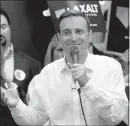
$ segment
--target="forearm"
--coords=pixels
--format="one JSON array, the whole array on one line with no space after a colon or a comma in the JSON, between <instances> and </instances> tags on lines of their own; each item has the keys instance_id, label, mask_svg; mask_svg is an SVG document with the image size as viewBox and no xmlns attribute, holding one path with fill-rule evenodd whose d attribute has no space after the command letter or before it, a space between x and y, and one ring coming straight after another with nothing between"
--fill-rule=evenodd
<instances>
[{"instance_id":1,"label":"forearm","mask_svg":"<svg viewBox=\"0 0 130 126\"><path fill-rule=\"evenodd\" d=\"M15 107L17 108L10 108L11 112L15 122L19 125L43 125L47 120L47 118L44 118L44 119L41 117L45 115L41 115L43 114L35 110L35 108L30 107L26 105L20 100L19 101L19 102L17 106Z\"/></svg>"},{"instance_id":2,"label":"forearm","mask_svg":"<svg viewBox=\"0 0 130 126\"><path fill-rule=\"evenodd\" d=\"M120 57L122 56L122 53L118 52L105 50L104 53L111 55L112 55Z\"/></svg>"},{"instance_id":3,"label":"forearm","mask_svg":"<svg viewBox=\"0 0 130 126\"><path fill-rule=\"evenodd\" d=\"M117 124L121 121L123 120L123 119L126 114L128 107L127 108L128 103L127 98L126 100L124 96L124 98L119 96L120 97L115 98L110 95L106 93L104 93L100 88L97 92L94 88L90 87L84 87L83 90L86 95L90 100L93 106L93 107L98 114L108 122L108 124L112 125L116 125Z\"/></svg>"}]
</instances>

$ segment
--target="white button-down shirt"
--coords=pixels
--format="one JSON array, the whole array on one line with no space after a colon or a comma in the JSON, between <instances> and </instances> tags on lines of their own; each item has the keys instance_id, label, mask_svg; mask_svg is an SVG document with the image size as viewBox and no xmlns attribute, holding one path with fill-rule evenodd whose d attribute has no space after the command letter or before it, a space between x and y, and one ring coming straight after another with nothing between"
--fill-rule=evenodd
<instances>
[{"instance_id":1,"label":"white button-down shirt","mask_svg":"<svg viewBox=\"0 0 130 126\"><path fill-rule=\"evenodd\" d=\"M1 75L5 80L9 82L13 81L14 71L14 59L13 55L14 57L13 50L14 52L13 47L13 46L11 43L11 45L7 51L7 57L6 55L7 59L6 57L5 60L1 62ZM5 86L7 86L6 84Z\"/></svg>"},{"instance_id":2,"label":"white button-down shirt","mask_svg":"<svg viewBox=\"0 0 130 126\"><path fill-rule=\"evenodd\" d=\"M35 76L29 85L27 97L28 101L28 107L20 100L16 107L17 108L10 109L12 113L13 117L17 124L22 125L85 125L85 123L82 112L78 93L76 89L72 89L74 84L75 84L72 77L71 72L67 68L64 57L44 67L40 74ZM81 96L83 108L88 125L104 125L102 126L110 125L114 125L119 123L123 119L127 112L128 106L128 101L125 92L125 85L122 71L121 66L117 61L111 58L103 56L88 54L87 58L84 65L88 68L92 70L92 73L88 75L90 79L85 86L81 88Z\"/></svg>"}]
</instances>

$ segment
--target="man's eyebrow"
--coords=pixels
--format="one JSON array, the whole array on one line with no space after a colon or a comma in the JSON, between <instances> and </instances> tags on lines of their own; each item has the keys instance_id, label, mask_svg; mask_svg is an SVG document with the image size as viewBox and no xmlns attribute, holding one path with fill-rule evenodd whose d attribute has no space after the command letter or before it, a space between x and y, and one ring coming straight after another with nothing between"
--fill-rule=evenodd
<instances>
[{"instance_id":1,"label":"man's eyebrow","mask_svg":"<svg viewBox=\"0 0 130 126\"><path fill-rule=\"evenodd\" d=\"M85 29L79 28L74 29L77 30L83 30Z\"/></svg>"},{"instance_id":2,"label":"man's eyebrow","mask_svg":"<svg viewBox=\"0 0 130 126\"><path fill-rule=\"evenodd\" d=\"M71 29L67 28L62 31L67 31L68 30L69 31Z\"/></svg>"}]
</instances>

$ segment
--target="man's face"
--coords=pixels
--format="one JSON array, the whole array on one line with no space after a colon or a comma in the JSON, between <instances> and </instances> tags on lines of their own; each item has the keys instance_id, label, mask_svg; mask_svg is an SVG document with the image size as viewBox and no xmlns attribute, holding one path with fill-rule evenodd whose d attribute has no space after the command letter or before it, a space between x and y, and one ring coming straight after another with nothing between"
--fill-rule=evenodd
<instances>
[{"instance_id":1,"label":"man's face","mask_svg":"<svg viewBox=\"0 0 130 126\"><path fill-rule=\"evenodd\" d=\"M10 46L11 36L10 25L9 25L7 20L5 16L4 15L0 15L1 16L0 19L1 19L0 22L0 29L1 37L2 35L0 42L1 40L1 45L3 43L3 47L6 48L9 46ZM2 40L5 40L4 44L2 41Z\"/></svg>"},{"instance_id":2,"label":"man's face","mask_svg":"<svg viewBox=\"0 0 130 126\"><path fill-rule=\"evenodd\" d=\"M88 48L90 36L87 26L87 24L86 20L82 17L78 16L76 17L72 16L74 17L70 17L64 18L65 19L61 20L60 25L60 40L62 44L63 49L67 57L68 56L70 55L70 48L74 45L76 45L77 46L80 53L81 53L87 50Z\"/></svg>"}]
</instances>

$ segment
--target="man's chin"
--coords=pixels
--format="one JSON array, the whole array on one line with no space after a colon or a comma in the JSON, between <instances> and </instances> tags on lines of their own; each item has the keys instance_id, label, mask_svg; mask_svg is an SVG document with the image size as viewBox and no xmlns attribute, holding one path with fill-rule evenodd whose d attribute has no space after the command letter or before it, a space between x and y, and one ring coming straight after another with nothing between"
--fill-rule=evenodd
<instances>
[{"instance_id":1,"label":"man's chin","mask_svg":"<svg viewBox=\"0 0 130 126\"><path fill-rule=\"evenodd\" d=\"M7 42L5 40L2 44L2 47L5 47Z\"/></svg>"},{"instance_id":2,"label":"man's chin","mask_svg":"<svg viewBox=\"0 0 130 126\"><path fill-rule=\"evenodd\" d=\"M1 39L0 37L0 42L2 47L5 47L7 43L6 39L3 37Z\"/></svg>"},{"instance_id":3,"label":"man's chin","mask_svg":"<svg viewBox=\"0 0 130 126\"><path fill-rule=\"evenodd\" d=\"M6 41L6 44L5 42L3 46L1 43L1 52L4 53L9 49L10 45L10 43L9 45Z\"/></svg>"}]
</instances>

